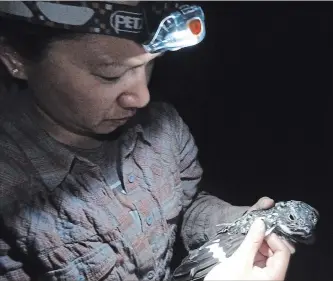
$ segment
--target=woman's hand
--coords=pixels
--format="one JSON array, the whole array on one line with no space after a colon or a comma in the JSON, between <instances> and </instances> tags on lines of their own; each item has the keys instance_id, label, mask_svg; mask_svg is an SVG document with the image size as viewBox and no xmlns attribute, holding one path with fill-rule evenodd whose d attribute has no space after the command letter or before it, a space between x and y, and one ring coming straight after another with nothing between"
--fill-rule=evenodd
<instances>
[{"instance_id":1,"label":"woman's hand","mask_svg":"<svg viewBox=\"0 0 333 281\"><path fill-rule=\"evenodd\" d=\"M289 264L291 253L290 249L273 233L266 238L265 237L265 227L264 223L261 219L257 219L252 225L247 235L242 243L232 256L214 267L205 277L204 281L231 280L284 280Z\"/></svg>"},{"instance_id":2,"label":"woman's hand","mask_svg":"<svg viewBox=\"0 0 333 281\"><path fill-rule=\"evenodd\" d=\"M253 206L249 208L247 212L254 210L267 209L273 207L275 204L274 200L270 198L265 196L266 197L261 197ZM292 254L294 254L296 250L294 245L284 240L281 241L288 247Z\"/></svg>"}]
</instances>

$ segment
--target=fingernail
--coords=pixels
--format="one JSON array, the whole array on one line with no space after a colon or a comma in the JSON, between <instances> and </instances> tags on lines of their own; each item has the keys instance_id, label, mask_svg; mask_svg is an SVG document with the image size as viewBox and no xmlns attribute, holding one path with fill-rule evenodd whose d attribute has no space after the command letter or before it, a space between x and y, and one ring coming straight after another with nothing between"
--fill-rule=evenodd
<instances>
[{"instance_id":1,"label":"fingernail","mask_svg":"<svg viewBox=\"0 0 333 281\"><path fill-rule=\"evenodd\" d=\"M257 229L261 231L265 231L266 226L265 225L264 220L261 218L256 218L254 222L253 223L253 227L255 227Z\"/></svg>"},{"instance_id":2,"label":"fingernail","mask_svg":"<svg viewBox=\"0 0 333 281\"><path fill-rule=\"evenodd\" d=\"M291 243L289 243L283 239L282 238L282 242L286 245L289 250L290 250L291 254L294 254L295 252L295 248L291 245L289 244Z\"/></svg>"},{"instance_id":3,"label":"fingernail","mask_svg":"<svg viewBox=\"0 0 333 281\"><path fill-rule=\"evenodd\" d=\"M262 197L260 201L259 202L260 207L263 208L267 205L269 200L272 200L268 197Z\"/></svg>"}]
</instances>

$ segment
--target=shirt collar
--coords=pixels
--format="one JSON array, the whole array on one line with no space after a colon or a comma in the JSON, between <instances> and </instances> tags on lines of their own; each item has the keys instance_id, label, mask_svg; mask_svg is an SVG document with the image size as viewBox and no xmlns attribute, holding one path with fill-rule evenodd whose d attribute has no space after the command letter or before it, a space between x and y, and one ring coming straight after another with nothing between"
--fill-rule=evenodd
<instances>
[{"instance_id":1,"label":"shirt collar","mask_svg":"<svg viewBox=\"0 0 333 281\"><path fill-rule=\"evenodd\" d=\"M31 103L27 99L24 93L20 93L19 100L21 101L12 105L3 116L2 126L22 150L28 159L32 164L47 187L53 189L61 183L69 171L75 155L51 137L34 122L34 110Z\"/></svg>"},{"instance_id":2,"label":"shirt collar","mask_svg":"<svg viewBox=\"0 0 333 281\"><path fill-rule=\"evenodd\" d=\"M122 128L122 133L120 138L122 149L122 153L123 157L126 157L133 152L135 146L138 139L139 138L144 142L146 142L149 146L151 143L150 141L149 130L145 130L144 128L147 123L147 114L145 114L145 113L147 109L145 108L146 109L139 110L134 118L133 118L126 123Z\"/></svg>"},{"instance_id":3,"label":"shirt collar","mask_svg":"<svg viewBox=\"0 0 333 281\"><path fill-rule=\"evenodd\" d=\"M58 142L54 139L34 122L34 118L35 110L28 98L26 93L22 92L20 98L20 105L16 104L3 116L6 116L3 125L6 130L22 149L38 173L45 184L50 190L54 190L65 178L70 171L74 160L77 159L82 161L82 157L77 157L76 154ZM139 111L136 116L132 119L122 128L120 136L120 141L122 148L122 154L125 158L134 150L137 139L140 135L143 141L149 142L149 138L146 134L141 123L143 116Z\"/></svg>"}]
</instances>

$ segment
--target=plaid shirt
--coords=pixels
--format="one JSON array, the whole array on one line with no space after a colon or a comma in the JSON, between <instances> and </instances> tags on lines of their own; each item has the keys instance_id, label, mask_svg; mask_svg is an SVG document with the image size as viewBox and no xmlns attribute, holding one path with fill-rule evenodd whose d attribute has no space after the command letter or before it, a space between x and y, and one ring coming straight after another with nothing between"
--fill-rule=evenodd
<instances>
[{"instance_id":1,"label":"plaid shirt","mask_svg":"<svg viewBox=\"0 0 333 281\"><path fill-rule=\"evenodd\" d=\"M1 222L0 247L0 280L50 280L54 281L111 280L170 280L170 265L177 228L179 228L187 251L197 247L214 233L216 224L232 220L244 212L248 207L236 207L197 189L202 175L202 170L197 160L197 148L188 128L172 106L162 103L152 103L144 109L126 126L116 142L115 149L110 145L111 154L115 155L110 166L114 167L113 178L108 180L99 166L69 149L56 141L35 124L30 103L20 96L22 103L8 106L6 112L2 114L0 134L0 192L1 196L0 211Z\"/></svg>"}]
</instances>

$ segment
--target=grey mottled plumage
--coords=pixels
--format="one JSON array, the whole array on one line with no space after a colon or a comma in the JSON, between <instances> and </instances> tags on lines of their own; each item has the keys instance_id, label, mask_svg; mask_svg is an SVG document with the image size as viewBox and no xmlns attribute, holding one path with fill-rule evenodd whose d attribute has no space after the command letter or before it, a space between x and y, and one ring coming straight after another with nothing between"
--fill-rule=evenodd
<instances>
[{"instance_id":1,"label":"grey mottled plumage","mask_svg":"<svg viewBox=\"0 0 333 281\"><path fill-rule=\"evenodd\" d=\"M173 274L174 281L202 280L211 269L218 263L223 262L223 259L230 257L236 250L242 242L250 227L254 220L259 217L264 220L266 227L266 235L273 232L282 238L294 244L297 243L312 244L314 241L314 232L319 216L318 211L304 202L291 200L292 201L278 202L273 208L262 210L256 210L248 212L238 219L231 223L219 225L219 230L217 234L199 248L190 252Z\"/></svg>"}]
</instances>

